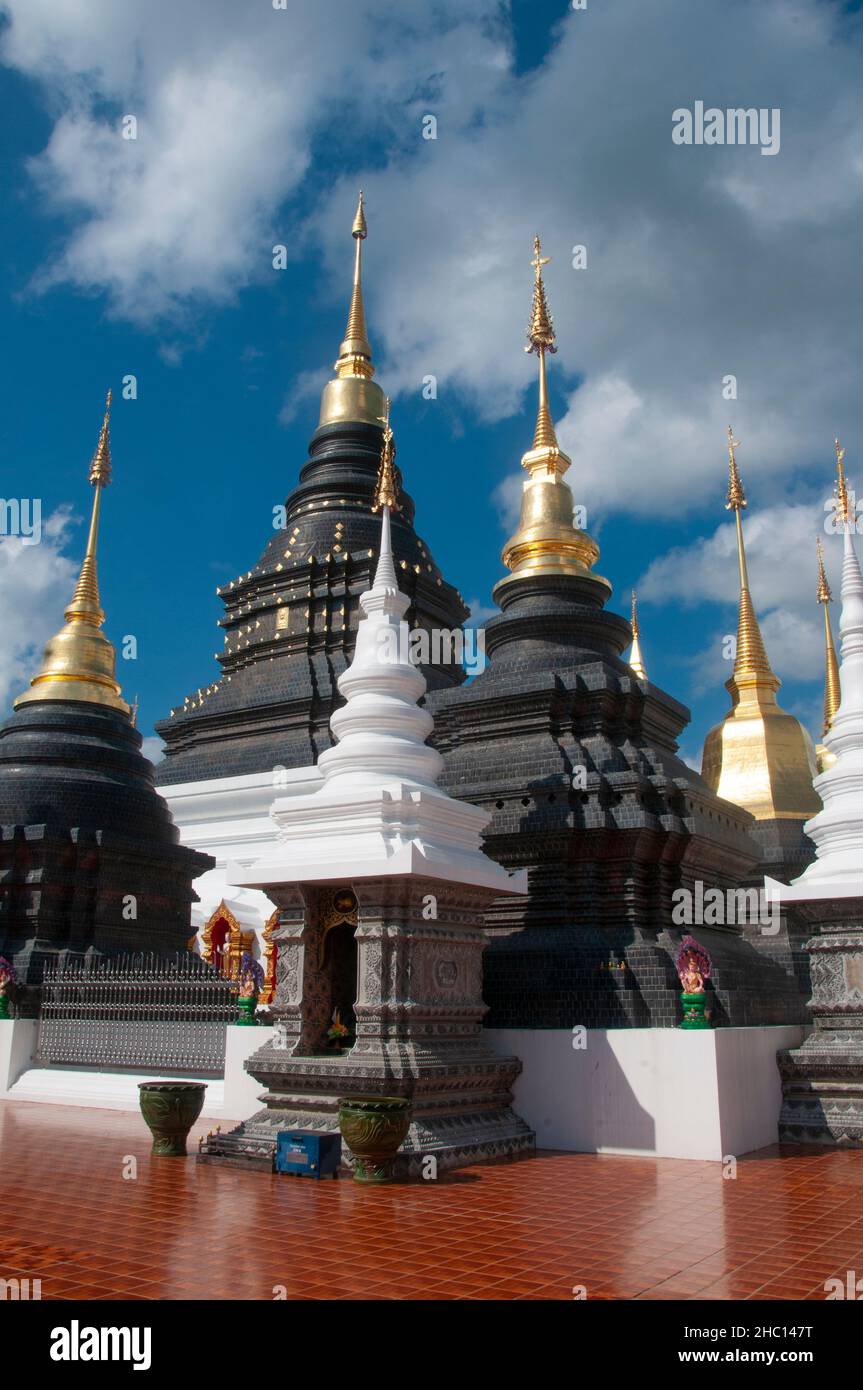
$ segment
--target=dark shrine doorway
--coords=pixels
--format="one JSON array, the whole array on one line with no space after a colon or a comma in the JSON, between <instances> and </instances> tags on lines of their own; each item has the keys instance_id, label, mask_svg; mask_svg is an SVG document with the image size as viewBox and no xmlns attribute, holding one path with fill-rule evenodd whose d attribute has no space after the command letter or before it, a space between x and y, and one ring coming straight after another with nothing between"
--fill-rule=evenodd
<instances>
[{"instance_id":1,"label":"dark shrine doorway","mask_svg":"<svg viewBox=\"0 0 863 1390\"><path fill-rule=\"evenodd\" d=\"M326 1051L344 1051L352 1047L356 1039L356 1017L355 1008L358 992L357 900L351 889L342 888L329 892L322 906L320 968L325 994L328 1000L328 1013L321 1042Z\"/></svg>"}]
</instances>

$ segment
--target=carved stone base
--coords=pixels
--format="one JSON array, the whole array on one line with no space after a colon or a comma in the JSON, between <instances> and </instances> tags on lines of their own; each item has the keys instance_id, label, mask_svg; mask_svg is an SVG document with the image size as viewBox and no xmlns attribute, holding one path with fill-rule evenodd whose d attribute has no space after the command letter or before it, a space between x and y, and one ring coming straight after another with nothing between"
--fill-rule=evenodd
<instances>
[{"instance_id":1,"label":"carved stone base","mask_svg":"<svg viewBox=\"0 0 863 1390\"><path fill-rule=\"evenodd\" d=\"M840 899L815 899L787 905L809 925L819 927L819 934L806 943L811 962L812 998L809 1003L816 1027L800 1048L780 1053L778 1059L784 1091L779 1127L780 1141L863 1146L863 899L847 897Z\"/></svg>"},{"instance_id":2,"label":"carved stone base","mask_svg":"<svg viewBox=\"0 0 863 1390\"><path fill-rule=\"evenodd\" d=\"M228 1135L214 1137L204 1149L261 1156L274 1154L278 1131L291 1128L309 1128L338 1133L338 1103L346 1095L402 1095L412 1099L413 1113L409 1131L398 1157L396 1171L399 1176L420 1176L424 1157L434 1154L439 1171L485 1160L510 1157L535 1151L535 1135L511 1109L511 1087L522 1066L516 1057L499 1057L479 1037L472 1047L463 1047L437 1062L409 1044L391 1046L376 1058L354 1052L334 1059L288 1057L271 1043L250 1059L249 1069L268 1086L263 1110ZM342 1161L350 1168L352 1156L345 1150Z\"/></svg>"},{"instance_id":3,"label":"carved stone base","mask_svg":"<svg viewBox=\"0 0 863 1390\"><path fill-rule=\"evenodd\" d=\"M848 1146L863 1146L863 1034L857 1031L819 1032L812 1034L800 1048L780 1053L778 1057L783 1087L783 1100L779 1125L780 1142L792 1143L808 1142Z\"/></svg>"},{"instance_id":4,"label":"carved stone base","mask_svg":"<svg viewBox=\"0 0 863 1390\"><path fill-rule=\"evenodd\" d=\"M426 1157L435 1157L439 1170L533 1153L536 1136L512 1110L512 1088L522 1066L517 1058L500 1056L488 1045L482 1030L481 959L486 940L480 924L490 890L407 878L353 882L357 899L358 995L355 1006L357 1042L342 1055L325 1052L325 1028L333 996L327 991L325 929L332 893L275 888L283 913L274 935L280 946L274 1037L247 1061L246 1068L265 1089L263 1110L228 1135L213 1136L201 1153L207 1161L265 1160L274 1153L279 1130L299 1128L338 1132L339 1099L352 1095L402 1096L412 1101L412 1122L396 1162L397 1177L421 1176ZM351 1154L343 1149L345 1166L351 1166ZM428 916L430 897L434 900L434 917Z\"/></svg>"}]
</instances>

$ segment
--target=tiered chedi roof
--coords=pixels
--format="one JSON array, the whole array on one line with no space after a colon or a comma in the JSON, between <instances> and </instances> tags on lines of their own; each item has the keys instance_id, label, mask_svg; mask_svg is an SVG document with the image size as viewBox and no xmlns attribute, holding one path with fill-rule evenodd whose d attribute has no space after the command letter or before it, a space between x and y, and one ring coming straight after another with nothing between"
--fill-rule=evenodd
<instances>
[{"instance_id":1,"label":"tiered chedi roof","mask_svg":"<svg viewBox=\"0 0 863 1390\"><path fill-rule=\"evenodd\" d=\"M360 613L360 595L372 582L378 526L371 511L385 426L386 400L376 381L363 304L361 251L368 229L361 195L352 230L355 246L354 276L348 322L332 380L323 389L320 418L299 483L286 499L286 529L275 532L254 568L218 590L226 609L220 623L225 632L219 679L204 684L156 728L167 744L167 756L157 772L161 784L174 784L312 764L331 741L329 720L339 701L336 682L351 657ZM426 543L413 529L414 503L403 492L401 509L392 524L393 550L401 587L410 599L409 624L448 630L460 627L468 613L458 592L443 578ZM446 662L446 651L440 664L422 668L430 689L457 685L465 679L461 666Z\"/></svg>"},{"instance_id":2,"label":"tiered chedi roof","mask_svg":"<svg viewBox=\"0 0 863 1390\"><path fill-rule=\"evenodd\" d=\"M0 729L0 954L13 959L23 980L38 983L44 961L64 954L183 949L188 938L193 879L213 864L211 858L180 846L178 833L167 806L154 787L152 764L140 753L142 741L115 677L115 649L101 630L104 620L97 579L97 543L102 491L110 479L109 399L90 473L94 499L85 556L63 628L48 642L40 670L15 702L15 713Z\"/></svg>"},{"instance_id":3,"label":"tiered chedi roof","mask_svg":"<svg viewBox=\"0 0 863 1390\"><path fill-rule=\"evenodd\" d=\"M528 867L530 887L525 899L499 902L489 921L495 937L484 961L491 1026L535 1027L675 1025L679 1017L671 895L680 887L736 884L753 872L761 857L749 814L721 799L677 755L677 738L690 717L683 706L646 679L637 647L628 664L623 655L635 636L629 620L606 609L612 586L594 571L600 549L589 533L574 526L572 493L563 478L571 463L559 445L549 405L546 359L556 344L542 276L547 259L536 241L528 349L539 357L539 407L533 444L521 461L526 473L518 530L502 550L509 572L494 588L502 611L485 625L487 668L467 686L427 697L445 764L443 786L493 812L486 843L487 852L508 868ZM753 1023L803 1017L803 998L786 962L780 966L757 955L738 931L704 930L716 966L718 1022ZM506 935L509 927L526 927L519 935Z\"/></svg>"},{"instance_id":4,"label":"tiered chedi roof","mask_svg":"<svg viewBox=\"0 0 863 1390\"><path fill-rule=\"evenodd\" d=\"M248 866L229 865L229 882L272 890L278 884L385 876L417 875L509 893L525 886L482 853L480 839L490 817L484 810L453 797L438 787L444 759L427 741L433 730L432 715L417 705L426 688L425 678L410 657L408 628L404 618L410 601L400 589L391 542L391 508L398 506L392 471L391 432L387 426L375 507L382 512L379 556L372 586L359 597L363 614L352 661L338 679L339 692L345 702L332 713L331 726L336 742L318 756L321 784L313 793L276 799L270 813L278 828L278 841L263 858Z\"/></svg>"}]
</instances>

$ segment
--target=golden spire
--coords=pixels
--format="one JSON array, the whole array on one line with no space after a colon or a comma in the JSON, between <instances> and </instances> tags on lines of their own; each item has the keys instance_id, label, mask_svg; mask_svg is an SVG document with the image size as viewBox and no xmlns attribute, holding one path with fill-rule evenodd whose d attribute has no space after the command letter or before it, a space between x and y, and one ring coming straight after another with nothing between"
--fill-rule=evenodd
<instances>
[{"instance_id":1,"label":"golden spire","mask_svg":"<svg viewBox=\"0 0 863 1390\"><path fill-rule=\"evenodd\" d=\"M832 602L832 595L825 571L823 557L823 549L820 537L816 535L816 546L818 570L817 603L826 605Z\"/></svg>"},{"instance_id":2,"label":"golden spire","mask_svg":"<svg viewBox=\"0 0 863 1390\"><path fill-rule=\"evenodd\" d=\"M820 536L816 540L818 567L817 602L823 606L825 629L825 682L823 738L830 729L841 701L841 686L838 660L832 633L829 611L829 605L832 601L832 595L824 568L823 551Z\"/></svg>"},{"instance_id":3,"label":"golden spire","mask_svg":"<svg viewBox=\"0 0 863 1390\"><path fill-rule=\"evenodd\" d=\"M385 414L381 419L384 429L379 468L375 489L372 511L377 512L383 507L387 507L392 511L401 511L399 499L401 478L399 471L395 466L396 452L393 433L390 422L390 399L386 398Z\"/></svg>"},{"instance_id":4,"label":"golden spire","mask_svg":"<svg viewBox=\"0 0 863 1390\"><path fill-rule=\"evenodd\" d=\"M640 651L640 631L637 614L636 593L633 588L631 598L631 611L632 643L628 664L638 678L644 680L648 679Z\"/></svg>"},{"instance_id":5,"label":"golden spire","mask_svg":"<svg viewBox=\"0 0 863 1390\"><path fill-rule=\"evenodd\" d=\"M709 731L704 746L701 775L716 794L748 810L758 820L807 819L821 807L811 781L816 772L815 752L810 736L797 719L780 708L775 696L780 684L770 665L750 593L741 515L747 503L734 452L740 445L728 427L729 481L726 508L735 511L740 592L736 655L733 673L725 685L732 697L732 707L724 720Z\"/></svg>"},{"instance_id":6,"label":"golden spire","mask_svg":"<svg viewBox=\"0 0 863 1390\"><path fill-rule=\"evenodd\" d=\"M379 386L371 381L375 370L372 361L372 351L366 326L362 282L362 244L368 233L361 189L351 232L355 244L353 285L346 330L335 366L336 378L328 383L322 395L320 425L348 421L376 424L382 419L383 393Z\"/></svg>"},{"instance_id":7,"label":"golden spire","mask_svg":"<svg viewBox=\"0 0 863 1390\"><path fill-rule=\"evenodd\" d=\"M549 263L551 258L542 256L540 237L535 235L533 264L535 275L534 288L530 319L527 332L528 342L524 351L537 354L539 361L539 395L538 412L532 450L547 449L560 453L555 430L548 403L545 353L557 353L553 321L549 311L541 269Z\"/></svg>"},{"instance_id":8,"label":"golden spire","mask_svg":"<svg viewBox=\"0 0 863 1390\"><path fill-rule=\"evenodd\" d=\"M563 478L572 461L559 446L548 403L546 368L546 352L557 352L553 322L548 306L542 272L551 259L541 255L541 244L538 235L533 242L534 255L530 263L534 271L533 297L525 351L535 353L539 360L539 404L532 448L523 455L521 462L528 475L524 483L519 528L503 548L502 561L513 572L495 586L495 594L515 579L537 574L589 576L610 594L611 587L607 580L590 572L599 557L599 547L590 535L574 525L572 492Z\"/></svg>"},{"instance_id":9,"label":"golden spire","mask_svg":"<svg viewBox=\"0 0 863 1390\"><path fill-rule=\"evenodd\" d=\"M532 448L521 461L528 471L532 471L530 460L544 467L549 472L563 473L570 465L570 460L560 450L548 403L546 363L546 352L557 353L556 338L542 275L542 268L549 263L551 258L541 256L540 236L534 236L534 254L531 264L534 269L534 288L525 351L536 354L539 360L539 397L537 418Z\"/></svg>"},{"instance_id":10,"label":"golden spire","mask_svg":"<svg viewBox=\"0 0 863 1390\"><path fill-rule=\"evenodd\" d=\"M100 630L105 616L101 608L97 576L97 544L102 489L110 482L111 469L109 426L112 394L109 390L97 447L90 464L89 480L95 489L85 556L72 598L65 611L65 626L47 644L40 670L31 682L30 689L16 699L15 709L26 703L45 700L74 700L106 705L129 714L129 707L120 696L120 687L115 680L115 653L112 645Z\"/></svg>"},{"instance_id":11,"label":"golden spire","mask_svg":"<svg viewBox=\"0 0 863 1390\"><path fill-rule=\"evenodd\" d=\"M729 484L725 509L735 511L740 590L736 656L733 674L726 686L736 703L744 686L760 700L770 702L781 684L770 666L751 597L740 513L748 505L738 469L735 450L739 445L729 425L728 432L729 466Z\"/></svg>"},{"instance_id":12,"label":"golden spire","mask_svg":"<svg viewBox=\"0 0 863 1390\"><path fill-rule=\"evenodd\" d=\"M363 193L360 189L357 209L352 227L351 234L355 242L355 257L352 295L345 336L341 345L339 358L336 364L336 369L340 377L359 376L371 379L375 371L371 360L372 350L367 335L362 287L362 242L368 235L363 203Z\"/></svg>"}]
</instances>

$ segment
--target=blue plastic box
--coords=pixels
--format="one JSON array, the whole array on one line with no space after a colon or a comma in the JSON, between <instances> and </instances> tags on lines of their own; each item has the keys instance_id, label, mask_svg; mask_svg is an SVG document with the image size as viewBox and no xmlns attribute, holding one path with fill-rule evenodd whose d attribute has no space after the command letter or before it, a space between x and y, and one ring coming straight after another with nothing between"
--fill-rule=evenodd
<instances>
[{"instance_id":1,"label":"blue plastic box","mask_svg":"<svg viewBox=\"0 0 863 1390\"><path fill-rule=\"evenodd\" d=\"M277 1172L317 1178L337 1175L341 1161L341 1135L308 1130L278 1132L275 1165Z\"/></svg>"}]
</instances>

